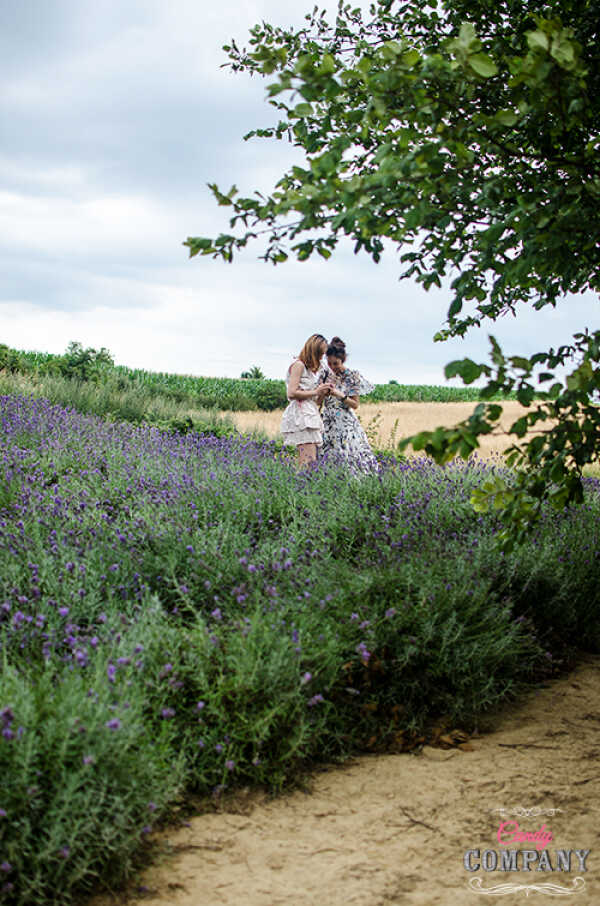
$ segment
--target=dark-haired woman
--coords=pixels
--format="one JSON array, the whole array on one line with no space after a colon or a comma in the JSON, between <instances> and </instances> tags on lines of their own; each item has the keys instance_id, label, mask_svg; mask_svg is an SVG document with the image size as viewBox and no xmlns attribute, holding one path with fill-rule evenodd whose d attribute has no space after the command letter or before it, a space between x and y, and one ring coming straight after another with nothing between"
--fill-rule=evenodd
<instances>
[{"instance_id":1,"label":"dark-haired woman","mask_svg":"<svg viewBox=\"0 0 600 906\"><path fill-rule=\"evenodd\" d=\"M379 465L372 451L367 436L356 415L361 394L372 392L374 388L357 371L349 369L346 365L346 344L338 337L333 337L327 349L327 366L322 367L319 378L323 386L329 386L330 390L324 399L322 414L324 428L322 453L339 457L346 462L350 469L357 474L378 471Z\"/></svg>"},{"instance_id":2,"label":"dark-haired woman","mask_svg":"<svg viewBox=\"0 0 600 906\"><path fill-rule=\"evenodd\" d=\"M285 443L296 446L299 466L305 466L315 461L317 456L317 448L323 444L323 425L318 406L330 391L328 384L318 382L322 359L328 347L327 341L321 334L313 334L305 343L297 359L290 365L286 376L287 396L289 403L282 416L281 430Z\"/></svg>"}]
</instances>

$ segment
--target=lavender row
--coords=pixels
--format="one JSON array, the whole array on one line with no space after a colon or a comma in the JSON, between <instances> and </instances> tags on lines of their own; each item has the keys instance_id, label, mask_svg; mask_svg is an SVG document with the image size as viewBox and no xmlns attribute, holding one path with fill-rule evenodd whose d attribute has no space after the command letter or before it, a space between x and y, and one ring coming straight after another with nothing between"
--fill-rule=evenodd
<instances>
[{"instance_id":1,"label":"lavender row","mask_svg":"<svg viewBox=\"0 0 600 906\"><path fill-rule=\"evenodd\" d=\"M535 535L508 557L498 554L493 540L498 528L493 516L475 516L469 502L470 491L503 464L472 461L439 469L423 458L406 462L383 459L380 474L358 479L331 461L303 474L274 445L235 438L172 434L149 427L106 422L36 399L0 396L0 644L4 667L0 681L0 770L5 778L0 805L0 887L7 903L67 903L108 876L125 875L157 822L187 789L218 794L237 783L262 783L278 790L310 760L345 756L375 739L384 748L401 730L422 729L436 715L467 724L524 685L563 668L577 646L598 647L599 482L589 481L584 506L544 517Z\"/></svg>"}]
</instances>

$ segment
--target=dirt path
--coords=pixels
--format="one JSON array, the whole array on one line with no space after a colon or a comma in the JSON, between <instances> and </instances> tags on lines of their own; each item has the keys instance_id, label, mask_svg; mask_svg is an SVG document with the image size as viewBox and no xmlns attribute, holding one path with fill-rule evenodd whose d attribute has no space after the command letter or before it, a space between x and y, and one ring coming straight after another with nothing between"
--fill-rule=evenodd
<instances>
[{"instance_id":1,"label":"dirt path","mask_svg":"<svg viewBox=\"0 0 600 906\"><path fill-rule=\"evenodd\" d=\"M189 826L162 834L163 855L135 884L131 896L96 898L90 906L130 906L141 901L148 906L353 906L459 906L494 896L507 906L569 896L555 887L571 889L577 876L584 878L584 888L572 896L582 906L600 904L600 770L600 657L587 656L569 676L555 681L487 722L483 733L470 741L471 751L425 747L419 754L366 756L314 776L311 792L297 792L272 801L263 794L241 794L223 811L193 817ZM554 835L546 850L555 868L555 849L591 850L583 873L574 854L571 872L534 870L513 872L466 871L462 862L466 849L504 851L497 838L499 822L518 821L522 831L536 832L544 825ZM479 892L466 887L470 878L480 878L483 889L509 883L530 887L506 894ZM536 808L561 810L553 815L511 813ZM514 843L509 848L535 851L535 843ZM539 889L542 884L554 884L554 891Z\"/></svg>"}]
</instances>

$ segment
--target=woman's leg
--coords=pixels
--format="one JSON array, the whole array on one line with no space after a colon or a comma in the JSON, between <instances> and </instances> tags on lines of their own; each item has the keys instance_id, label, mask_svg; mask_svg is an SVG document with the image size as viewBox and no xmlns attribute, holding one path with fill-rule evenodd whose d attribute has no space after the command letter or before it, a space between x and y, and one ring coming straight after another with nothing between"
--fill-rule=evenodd
<instances>
[{"instance_id":1,"label":"woman's leg","mask_svg":"<svg viewBox=\"0 0 600 906\"><path fill-rule=\"evenodd\" d=\"M303 444L298 444L297 448L298 452L298 466L303 467L309 465L316 460L316 444L312 443L307 443Z\"/></svg>"}]
</instances>

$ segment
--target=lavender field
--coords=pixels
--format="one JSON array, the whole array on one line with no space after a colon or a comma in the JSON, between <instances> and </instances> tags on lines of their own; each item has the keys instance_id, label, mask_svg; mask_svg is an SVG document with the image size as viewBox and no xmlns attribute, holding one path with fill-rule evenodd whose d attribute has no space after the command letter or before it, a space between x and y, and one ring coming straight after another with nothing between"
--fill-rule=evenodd
<instances>
[{"instance_id":1,"label":"lavender field","mask_svg":"<svg viewBox=\"0 0 600 906\"><path fill-rule=\"evenodd\" d=\"M189 791L215 794L241 783L280 789L313 761L337 759L366 746L386 746L442 717L472 727L482 713L569 664L579 648L600 651L600 627L597 620L600 579L600 483L588 478L584 506L547 515L530 539L505 556L495 549L495 517L475 515L468 501L471 490L501 464L475 460L440 468L421 458L405 462L385 457L379 475L353 479L332 462L302 474L277 446L236 437L170 433L148 426L105 421L32 398L0 396L0 730L0 901L7 904L80 903L86 891L127 876L154 825Z\"/></svg>"}]
</instances>

